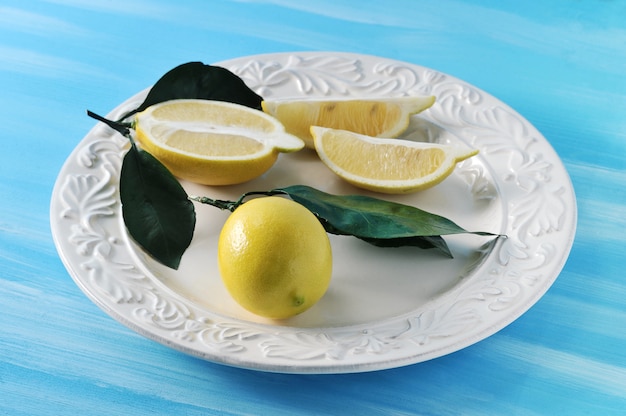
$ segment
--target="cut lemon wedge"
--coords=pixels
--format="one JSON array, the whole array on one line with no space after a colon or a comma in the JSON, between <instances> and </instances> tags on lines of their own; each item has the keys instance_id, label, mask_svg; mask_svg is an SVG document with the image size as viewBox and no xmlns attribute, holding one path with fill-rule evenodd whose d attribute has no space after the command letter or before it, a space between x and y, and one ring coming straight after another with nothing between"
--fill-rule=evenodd
<instances>
[{"instance_id":1,"label":"cut lemon wedge","mask_svg":"<svg viewBox=\"0 0 626 416\"><path fill-rule=\"evenodd\" d=\"M284 126L274 118L260 111L241 105L218 101L189 99L167 101L154 105L136 115L134 126L137 140L143 148L160 161L177 177L205 185L227 185L245 182L261 175L274 164L280 152L291 152L303 149L304 143L300 139L285 132Z\"/></svg>"},{"instance_id":2,"label":"cut lemon wedge","mask_svg":"<svg viewBox=\"0 0 626 416\"><path fill-rule=\"evenodd\" d=\"M406 193L426 189L439 183L451 174L457 163L477 154L478 150L458 146L400 140L390 140L371 137L343 130L331 129L312 125L311 130L316 150L321 160L336 174L348 182L360 188L383 193Z\"/></svg>"},{"instance_id":3,"label":"cut lemon wedge","mask_svg":"<svg viewBox=\"0 0 626 416\"><path fill-rule=\"evenodd\" d=\"M318 126L351 131L370 136L391 138L399 136L407 129L411 115L416 114L432 106L435 101L435 96L414 96L408 97L369 99L340 99L336 100L324 99L317 100L307 99L276 101L262 101L263 111L277 118L285 127L288 132L297 136L303 140L307 147L314 148L313 139L310 133L310 126Z\"/></svg>"}]
</instances>

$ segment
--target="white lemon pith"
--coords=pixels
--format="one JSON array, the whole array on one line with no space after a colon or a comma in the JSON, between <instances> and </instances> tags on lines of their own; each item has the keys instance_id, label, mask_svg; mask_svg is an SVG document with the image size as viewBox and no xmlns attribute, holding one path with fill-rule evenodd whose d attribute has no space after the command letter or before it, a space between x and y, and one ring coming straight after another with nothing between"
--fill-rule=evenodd
<instances>
[{"instance_id":1,"label":"white lemon pith","mask_svg":"<svg viewBox=\"0 0 626 416\"><path fill-rule=\"evenodd\" d=\"M319 220L305 207L289 199L274 196L254 199L244 203L229 216L220 234L218 242L218 264L221 276L226 288L236 302L252 313L269 318L284 319L305 311L318 302L328 288L332 272L332 254L329 239Z\"/></svg>"},{"instance_id":2,"label":"white lemon pith","mask_svg":"<svg viewBox=\"0 0 626 416\"><path fill-rule=\"evenodd\" d=\"M460 146L447 145L400 140L389 140L371 137L346 131L313 126L311 130L316 150L321 160L335 173L348 182L360 188L383 193L406 193L426 189L439 183L451 174L457 163L477 154L478 150Z\"/></svg>"},{"instance_id":3,"label":"white lemon pith","mask_svg":"<svg viewBox=\"0 0 626 416\"><path fill-rule=\"evenodd\" d=\"M186 99L166 101L152 106L137 114L135 120L136 137L142 147L160 161L177 177L205 185L227 185L245 182L259 176L268 170L275 162L280 152L291 152L299 150L304 147L304 143L296 137L287 133L280 122L260 111L241 105L218 101Z\"/></svg>"},{"instance_id":4,"label":"white lemon pith","mask_svg":"<svg viewBox=\"0 0 626 416\"><path fill-rule=\"evenodd\" d=\"M262 101L263 111L277 118L285 126L286 131L302 139L310 149L314 147L313 139L310 133L310 126L318 126L346 130L375 137L393 138L398 136L407 129L411 115L416 114L432 106L435 101L435 96L413 96L393 98L331 99L299 99L276 101Z\"/></svg>"}]
</instances>

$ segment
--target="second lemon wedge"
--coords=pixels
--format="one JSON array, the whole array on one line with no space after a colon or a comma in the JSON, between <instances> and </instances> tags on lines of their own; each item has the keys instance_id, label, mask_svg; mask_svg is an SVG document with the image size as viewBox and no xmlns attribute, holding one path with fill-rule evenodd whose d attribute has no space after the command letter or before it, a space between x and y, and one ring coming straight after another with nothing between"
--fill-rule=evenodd
<instances>
[{"instance_id":1,"label":"second lemon wedge","mask_svg":"<svg viewBox=\"0 0 626 416\"><path fill-rule=\"evenodd\" d=\"M406 193L426 189L439 183L451 174L457 163L477 154L478 150L460 146L447 145L400 140L390 140L371 137L347 131L314 126L311 130L316 150L321 160L335 173L348 182L360 188L383 193Z\"/></svg>"}]
</instances>

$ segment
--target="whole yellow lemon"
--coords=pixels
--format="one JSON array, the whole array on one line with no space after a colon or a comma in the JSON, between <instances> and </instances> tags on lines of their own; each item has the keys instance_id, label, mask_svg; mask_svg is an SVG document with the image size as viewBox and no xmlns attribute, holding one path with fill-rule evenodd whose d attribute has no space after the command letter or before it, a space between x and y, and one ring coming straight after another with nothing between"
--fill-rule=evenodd
<instances>
[{"instance_id":1,"label":"whole yellow lemon","mask_svg":"<svg viewBox=\"0 0 626 416\"><path fill-rule=\"evenodd\" d=\"M220 234L218 244L218 265L222 279L229 293L243 307L251 312L268 318L283 319L299 314L314 305L325 293L329 285L332 272L332 253L328 235L319 221L307 208L287 198L274 196L253 199L238 207L228 218Z\"/></svg>"}]
</instances>

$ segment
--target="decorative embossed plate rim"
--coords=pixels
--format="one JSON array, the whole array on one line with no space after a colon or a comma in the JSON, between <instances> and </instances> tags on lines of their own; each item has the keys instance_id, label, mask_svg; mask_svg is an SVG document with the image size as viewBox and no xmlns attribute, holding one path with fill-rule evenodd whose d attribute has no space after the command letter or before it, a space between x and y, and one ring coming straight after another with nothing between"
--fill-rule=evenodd
<instances>
[{"instance_id":1,"label":"decorative embossed plate rim","mask_svg":"<svg viewBox=\"0 0 626 416\"><path fill-rule=\"evenodd\" d=\"M304 52L250 56L219 63L235 72L263 97L302 96L341 96L434 94L438 103L418 117L430 126L437 126L480 151L481 163L467 162L458 171L473 198L499 206L500 220L497 231L508 236L477 248L478 259L452 288L413 310L361 323L342 325L294 326L269 324L233 317L204 307L168 287L130 245L121 219L117 184L121 159L127 147L126 140L100 124L94 127L72 153L59 174L51 199L51 228L59 254L73 279L92 301L117 320L145 336L176 349L214 362L259 370L292 373L339 373L377 370L421 362L459 350L492 335L528 310L550 287L562 269L574 239L577 211L571 181L557 154L538 131L510 107L477 88L451 76L418 65L372 56L332 52ZM123 103L109 115L114 118L138 103L145 94L145 90Z\"/></svg>"}]
</instances>

